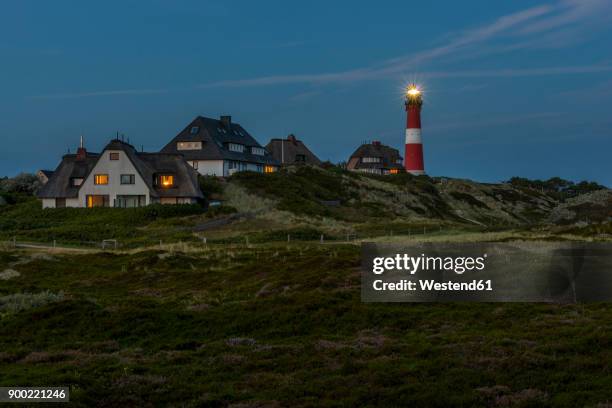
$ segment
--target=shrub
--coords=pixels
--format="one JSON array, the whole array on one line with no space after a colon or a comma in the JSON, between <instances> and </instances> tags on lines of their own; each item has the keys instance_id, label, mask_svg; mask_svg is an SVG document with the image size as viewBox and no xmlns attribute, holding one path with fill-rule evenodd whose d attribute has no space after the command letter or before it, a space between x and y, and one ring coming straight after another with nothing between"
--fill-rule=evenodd
<instances>
[{"instance_id":1,"label":"shrub","mask_svg":"<svg viewBox=\"0 0 612 408\"><path fill-rule=\"evenodd\" d=\"M0 297L0 315L14 314L29 309L46 305L50 303L62 301L64 297L63 292L56 294L46 291L38 293L18 293Z\"/></svg>"}]
</instances>

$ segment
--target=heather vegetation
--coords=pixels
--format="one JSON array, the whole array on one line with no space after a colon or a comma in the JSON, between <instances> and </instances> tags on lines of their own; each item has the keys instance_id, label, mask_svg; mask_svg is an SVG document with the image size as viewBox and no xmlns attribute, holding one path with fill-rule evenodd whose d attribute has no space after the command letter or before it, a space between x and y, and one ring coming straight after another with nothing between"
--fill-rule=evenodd
<instances>
[{"instance_id":1,"label":"heather vegetation","mask_svg":"<svg viewBox=\"0 0 612 408\"><path fill-rule=\"evenodd\" d=\"M18 305L0 317L0 375L3 385L70 386L72 406L316 406L596 406L609 402L612 377L605 368L610 358L608 329L612 324L612 311L606 305L466 304L367 304L360 301L359 276L360 249L357 245L273 244L269 245L211 245L205 249L187 248L183 251L146 251L131 253L93 253L77 255L54 252L44 257L21 251L0 251L0 270L10 267L18 270L21 276L0 282L0 303Z\"/></svg>"},{"instance_id":2,"label":"heather vegetation","mask_svg":"<svg viewBox=\"0 0 612 408\"><path fill-rule=\"evenodd\" d=\"M272 174L239 173L225 181L204 177L199 179L208 199L221 202L220 206L156 206L134 209L43 209L28 189L3 189L11 203L0 207L0 376L3 385L69 386L73 406L232 406L236 407L283 406L604 406L610 399L612 377L607 370L612 310L606 305L466 304L362 304L360 297L360 241L413 242L446 242L534 240L610 240L609 216L612 200L608 190L597 190L560 201L547 192L530 187L403 175L382 177L353 174L332 166L326 169L299 167ZM23 250L7 242L14 236L20 241L73 243L77 248ZM120 250L102 251L83 244L107 239L119 239Z\"/></svg>"}]
</instances>

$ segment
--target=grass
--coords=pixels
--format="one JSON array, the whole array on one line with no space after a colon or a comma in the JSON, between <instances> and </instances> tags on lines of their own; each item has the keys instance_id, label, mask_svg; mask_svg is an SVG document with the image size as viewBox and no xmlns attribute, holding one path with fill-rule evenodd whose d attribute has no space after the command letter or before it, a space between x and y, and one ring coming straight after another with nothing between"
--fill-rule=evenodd
<instances>
[{"instance_id":1,"label":"grass","mask_svg":"<svg viewBox=\"0 0 612 408\"><path fill-rule=\"evenodd\" d=\"M0 207L0 240L8 240L14 237L18 240L51 243L54 239L63 244L95 245L106 239L118 239L122 245L132 247L151 244L163 240L178 241L182 240L191 241L195 238L188 228L201 221L236 211L229 207L216 207L207 212L204 208L198 205L186 205L168 206L156 205L133 209L101 208L88 209L80 208L42 209L40 201L30 198L21 203Z\"/></svg>"},{"instance_id":2,"label":"grass","mask_svg":"<svg viewBox=\"0 0 612 408\"><path fill-rule=\"evenodd\" d=\"M183 252L151 250L126 253L55 254L20 251L0 251L0 271L12 267L21 275L0 283L0 300L26 293L64 294L63 298L3 316L0 321L0 371L3 385L70 385L73 406L231 406L401 406L592 406L609 401L612 378L607 366L612 356L609 332L612 327L612 307L602 304L580 305L492 304L366 304L360 302L359 275L360 249L351 245L301 244L210 246Z\"/></svg>"}]
</instances>

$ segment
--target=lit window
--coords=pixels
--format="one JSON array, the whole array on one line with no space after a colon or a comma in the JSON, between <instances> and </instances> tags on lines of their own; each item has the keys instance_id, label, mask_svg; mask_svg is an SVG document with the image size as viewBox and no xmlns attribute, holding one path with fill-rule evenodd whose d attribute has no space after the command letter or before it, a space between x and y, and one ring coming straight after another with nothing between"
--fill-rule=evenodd
<instances>
[{"instance_id":1,"label":"lit window","mask_svg":"<svg viewBox=\"0 0 612 408\"><path fill-rule=\"evenodd\" d=\"M202 144L201 140L196 142L178 142L177 145L177 150L201 150L202 148Z\"/></svg>"},{"instance_id":2,"label":"lit window","mask_svg":"<svg viewBox=\"0 0 612 408\"><path fill-rule=\"evenodd\" d=\"M110 160L113 161L117 161L121 158L120 157L118 152L111 152L110 155Z\"/></svg>"},{"instance_id":3,"label":"lit window","mask_svg":"<svg viewBox=\"0 0 612 408\"><path fill-rule=\"evenodd\" d=\"M124 185L131 185L135 184L135 175L133 174L122 174L120 179L120 183Z\"/></svg>"},{"instance_id":4,"label":"lit window","mask_svg":"<svg viewBox=\"0 0 612 408\"><path fill-rule=\"evenodd\" d=\"M272 173L276 171L276 168L273 166L266 165L265 167L264 165L264 173Z\"/></svg>"},{"instance_id":5,"label":"lit window","mask_svg":"<svg viewBox=\"0 0 612 408\"><path fill-rule=\"evenodd\" d=\"M391 169L390 170L390 174L397 174L399 173L399 169L395 168Z\"/></svg>"},{"instance_id":6,"label":"lit window","mask_svg":"<svg viewBox=\"0 0 612 408\"><path fill-rule=\"evenodd\" d=\"M96 174L94 178L94 184L97 185L108 185L109 180L109 176L106 174Z\"/></svg>"},{"instance_id":7,"label":"lit window","mask_svg":"<svg viewBox=\"0 0 612 408\"><path fill-rule=\"evenodd\" d=\"M190 132L193 136L193 134L197 134L199 131L199 127L197 126L195 126L191 128Z\"/></svg>"},{"instance_id":8,"label":"lit window","mask_svg":"<svg viewBox=\"0 0 612 408\"><path fill-rule=\"evenodd\" d=\"M172 187L174 184L174 179L173 175L160 175L159 178L159 183L162 187L167 188Z\"/></svg>"},{"instance_id":9,"label":"lit window","mask_svg":"<svg viewBox=\"0 0 612 408\"><path fill-rule=\"evenodd\" d=\"M109 207L109 196L107 195L87 195L86 198L87 206L88 208L101 207Z\"/></svg>"}]
</instances>

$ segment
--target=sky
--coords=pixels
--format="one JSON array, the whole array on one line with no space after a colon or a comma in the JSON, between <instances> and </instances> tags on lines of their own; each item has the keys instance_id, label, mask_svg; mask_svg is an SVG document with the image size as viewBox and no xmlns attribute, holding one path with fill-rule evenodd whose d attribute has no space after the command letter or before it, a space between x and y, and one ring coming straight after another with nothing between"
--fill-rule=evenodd
<instances>
[{"instance_id":1,"label":"sky","mask_svg":"<svg viewBox=\"0 0 612 408\"><path fill-rule=\"evenodd\" d=\"M515 176L538 178L558 176L576 181L589 179L612 187L612 2L607 0L495 1L485 0L408 2L404 1L206 1L166 0L89 2L54 0L4 2L0 18L0 176L55 168L64 152L76 150L81 134L89 151L98 151L119 132L147 151L158 151L197 115L212 117L229 114L265 146L269 139L295 133L323 160L344 161L364 141L378 140L403 151L405 120L402 89L410 82L417 82L424 90L422 121L426 171L431 175L497 182Z\"/></svg>"}]
</instances>

